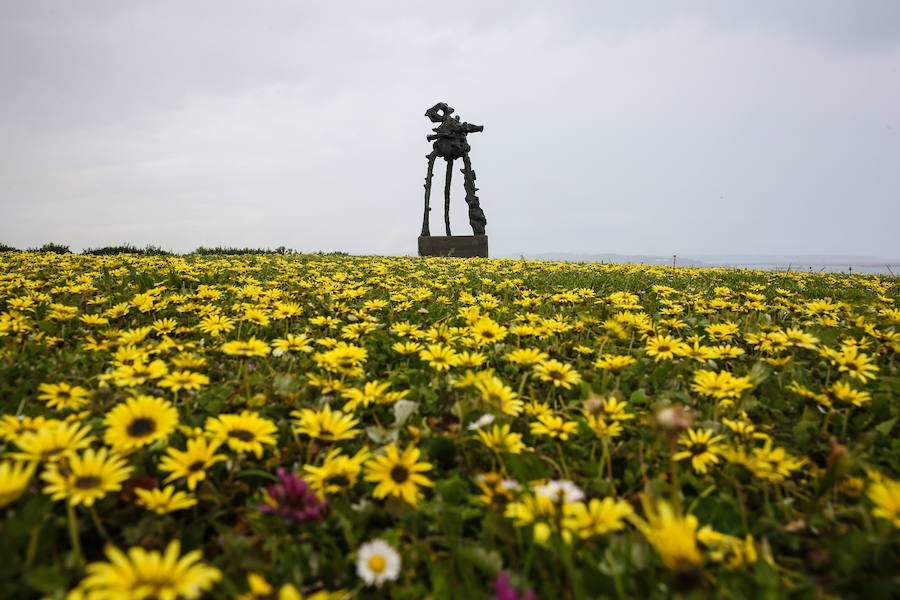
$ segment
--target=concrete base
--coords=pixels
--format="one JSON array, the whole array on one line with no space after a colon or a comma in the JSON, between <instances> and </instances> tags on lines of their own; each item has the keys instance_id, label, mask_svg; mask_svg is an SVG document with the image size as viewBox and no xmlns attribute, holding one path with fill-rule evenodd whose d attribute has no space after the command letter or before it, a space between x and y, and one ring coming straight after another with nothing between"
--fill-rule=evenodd
<instances>
[{"instance_id":1,"label":"concrete base","mask_svg":"<svg viewBox=\"0 0 900 600\"><path fill-rule=\"evenodd\" d=\"M471 236L419 236L418 241L419 256L448 256L466 258L477 257L488 258L488 235L473 235Z\"/></svg>"}]
</instances>

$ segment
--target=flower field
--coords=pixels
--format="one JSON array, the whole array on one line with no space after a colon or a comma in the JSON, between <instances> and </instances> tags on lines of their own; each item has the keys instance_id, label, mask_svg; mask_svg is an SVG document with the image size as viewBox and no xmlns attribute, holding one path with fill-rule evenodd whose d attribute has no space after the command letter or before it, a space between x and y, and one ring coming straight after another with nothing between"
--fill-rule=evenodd
<instances>
[{"instance_id":1,"label":"flower field","mask_svg":"<svg viewBox=\"0 0 900 600\"><path fill-rule=\"evenodd\" d=\"M353 257L340 255L86 256L43 253L0 253L0 581L0 598L458 598L467 599L701 597L890 598L900 587L900 372L900 278L888 277L495 260Z\"/></svg>"}]
</instances>

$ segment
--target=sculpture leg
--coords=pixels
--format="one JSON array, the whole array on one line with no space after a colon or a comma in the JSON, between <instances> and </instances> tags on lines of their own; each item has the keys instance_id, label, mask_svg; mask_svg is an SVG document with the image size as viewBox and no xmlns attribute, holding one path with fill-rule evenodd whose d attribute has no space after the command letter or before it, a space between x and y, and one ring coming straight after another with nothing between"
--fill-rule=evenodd
<instances>
[{"instance_id":1,"label":"sculpture leg","mask_svg":"<svg viewBox=\"0 0 900 600\"><path fill-rule=\"evenodd\" d=\"M451 236L449 210L450 212L450 195L453 159L447 159L447 166L445 184L445 197L444 216L446 232L446 236Z\"/></svg>"},{"instance_id":2,"label":"sculpture leg","mask_svg":"<svg viewBox=\"0 0 900 600\"><path fill-rule=\"evenodd\" d=\"M476 195L477 189L475 185L476 176L474 171L471 167L471 163L467 153L463 155L464 168L461 171L464 177L464 186L466 194L465 199L469 207L469 218L471 226L475 235L485 235L486 218L482 209L481 209L479 200Z\"/></svg>"},{"instance_id":3,"label":"sculpture leg","mask_svg":"<svg viewBox=\"0 0 900 600\"><path fill-rule=\"evenodd\" d=\"M432 180L434 163L437 156L435 152L433 152L427 155L428 163L427 172L425 182L425 203L423 223L421 236L426 237L430 236L429 218L430 206L431 180Z\"/></svg>"}]
</instances>

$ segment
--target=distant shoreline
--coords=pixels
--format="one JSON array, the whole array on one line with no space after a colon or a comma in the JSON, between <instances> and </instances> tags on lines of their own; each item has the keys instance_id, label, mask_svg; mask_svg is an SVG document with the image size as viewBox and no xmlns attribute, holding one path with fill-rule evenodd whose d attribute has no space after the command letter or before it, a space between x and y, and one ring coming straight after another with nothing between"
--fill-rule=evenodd
<instances>
[{"instance_id":1,"label":"distant shoreline","mask_svg":"<svg viewBox=\"0 0 900 600\"><path fill-rule=\"evenodd\" d=\"M596 254L552 253L528 254L508 257L563 262L593 262L617 264L640 264L669 266L684 267L709 268L723 267L730 268L776 271L875 274L900 276L900 260L865 256L816 255L802 256L778 255L717 255L694 257L682 256L668 257L645 255Z\"/></svg>"}]
</instances>

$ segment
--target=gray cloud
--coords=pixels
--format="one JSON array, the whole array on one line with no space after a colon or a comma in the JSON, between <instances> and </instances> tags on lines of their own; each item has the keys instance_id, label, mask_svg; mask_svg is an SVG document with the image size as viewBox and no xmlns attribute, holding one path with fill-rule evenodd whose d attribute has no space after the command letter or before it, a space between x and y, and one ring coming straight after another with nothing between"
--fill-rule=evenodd
<instances>
[{"instance_id":1,"label":"gray cloud","mask_svg":"<svg viewBox=\"0 0 900 600\"><path fill-rule=\"evenodd\" d=\"M463 118L487 127L469 138L493 251L499 255L553 251L663 254L805 253L899 255L894 224L900 221L900 111L900 6L893 2L691 3L456 3L448 8L416 3L330 3L108 2L64 3L10 2L0 25L0 75L8 92L0 97L0 197L4 213L0 241L22 247L53 241L84 247L124 242L158 244L177 250L218 244L377 253L413 253L420 224L428 122L421 113L437 100L449 101ZM467 234L460 176L455 176L454 233ZM439 214L432 213L432 232L439 230Z\"/></svg>"}]
</instances>

